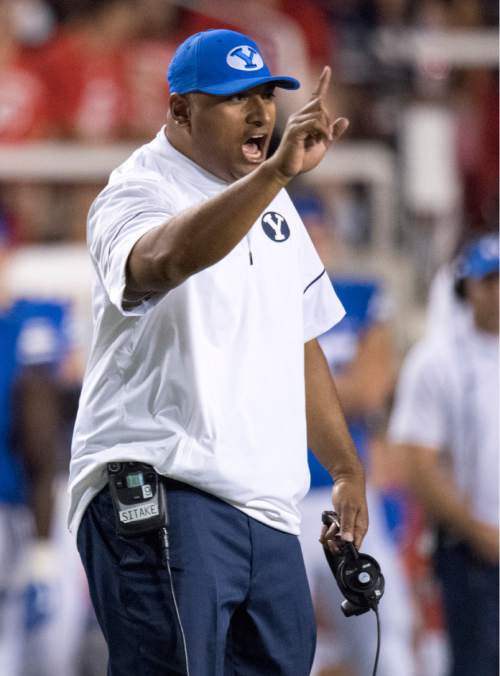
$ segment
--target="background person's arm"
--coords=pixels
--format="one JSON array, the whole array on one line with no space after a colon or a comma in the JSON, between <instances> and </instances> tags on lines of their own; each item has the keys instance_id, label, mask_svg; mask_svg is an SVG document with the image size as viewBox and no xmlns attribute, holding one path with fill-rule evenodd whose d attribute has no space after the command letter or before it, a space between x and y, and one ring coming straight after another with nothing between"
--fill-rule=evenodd
<instances>
[{"instance_id":1,"label":"background person's arm","mask_svg":"<svg viewBox=\"0 0 500 676\"><path fill-rule=\"evenodd\" d=\"M360 340L355 354L351 362L339 374L335 374L335 384L346 419L361 417L370 422L370 438L366 448L367 454L365 465L367 481L382 489L390 489L401 486L402 480L401 457L395 453L393 447L386 442L383 426L388 404L395 385L397 372L397 357L392 328L388 321L374 323L365 331Z\"/></svg>"},{"instance_id":2,"label":"background person's arm","mask_svg":"<svg viewBox=\"0 0 500 676\"><path fill-rule=\"evenodd\" d=\"M15 391L16 427L16 445L27 479L28 502L32 511L36 538L44 540L49 539L53 510L54 486L57 450L60 439L61 412L60 407L60 393L50 368L43 365L24 367L23 372L17 382Z\"/></svg>"},{"instance_id":3,"label":"background person's arm","mask_svg":"<svg viewBox=\"0 0 500 676\"><path fill-rule=\"evenodd\" d=\"M340 517L341 537L347 540L352 540L359 549L368 527L368 515L366 503L364 471L349 433L329 367L317 340L313 339L305 344L306 411L308 436L308 445L321 463L329 472L335 481L332 496L333 507ZM334 529L324 530L321 538L332 539L335 534Z\"/></svg>"},{"instance_id":4,"label":"background person's arm","mask_svg":"<svg viewBox=\"0 0 500 676\"><path fill-rule=\"evenodd\" d=\"M499 557L499 534L497 528L479 521L472 516L469 503L463 499L450 474L440 463L438 450L410 444L396 444L396 451L402 456L407 484L427 513L432 519L458 538L467 542L477 553L480 557L492 563L498 563Z\"/></svg>"},{"instance_id":5,"label":"background person's arm","mask_svg":"<svg viewBox=\"0 0 500 676\"><path fill-rule=\"evenodd\" d=\"M369 415L383 410L394 387L396 376L396 357L391 328L388 323L376 323L371 326L362 337L355 355L353 359L341 373L335 376L335 385L346 416Z\"/></svg>"}]
</instances>

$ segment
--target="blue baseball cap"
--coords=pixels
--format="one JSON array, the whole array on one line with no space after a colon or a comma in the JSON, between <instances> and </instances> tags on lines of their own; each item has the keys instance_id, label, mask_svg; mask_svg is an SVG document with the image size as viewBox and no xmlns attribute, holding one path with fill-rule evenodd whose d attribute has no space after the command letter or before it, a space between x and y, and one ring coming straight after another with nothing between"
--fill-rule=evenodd
<instances>
[{"instance_id":1,"label":"blue baseball cap","mask_svg":"<svg viewBox=\"0 0 500 676\"><path fill-rule=\"evenodd\" d=\"M480 279L490 274L499 273L499 237L496 235L488 235L480 238L471 243L466 247L462 256L460 268L460 278L469 278Z\"/></svg>"},{"instance_id":2,"label":"blue baseball cap","mask_svg":"<svg viewBox=\"0 0 500 676\"><path fill-rule=\"evenodd\" d=\"M197 33L186 39L177 49L169 66L167 75L170 91L179 93L200 92L216 95L231 95L267 83L272 83L279 87L287 89L296 89L300 87L299 81L292 77L280 76L272 76L264 60L256 43L246 35L234 31L222 29L216 29Z\"/></svg>"}]
</instances>

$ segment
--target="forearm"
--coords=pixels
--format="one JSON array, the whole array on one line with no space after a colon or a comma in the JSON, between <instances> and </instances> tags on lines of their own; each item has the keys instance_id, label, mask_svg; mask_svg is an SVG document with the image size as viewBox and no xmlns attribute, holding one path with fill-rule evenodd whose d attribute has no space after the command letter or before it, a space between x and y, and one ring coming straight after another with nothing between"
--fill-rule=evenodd
<instances>
[{"instance_id":1,"label":"forearm","mask_svg":"<svg viewBox=\"0 0 500 676\"><path fill-rule=\"evenodd\" d=\"M433 449L405 445L398 448L399 452L404 454L407 480L408 486L430 517L437 523L465 539L469 539L474 532L475 524L468 505L461 495L448 471L438 463L437 452Z\"/></svg>"},{"instance_id":2,"label":"forearm","mask_svg":"<svg viewBox=\"0 0 500 676\"><path fill-rule=\"evenodd\" d=\"M361 384L359 380L350 369L349 371L335 376L335 387L345 415L350 416L358 416L366 414L365 398L361 393Z\"/></svg>"},{"instance_id":3,"label":"forearm","mask_svg":"<svg viewBox=\"0 0 500 676\"><path fill-rule=\"evenodd\" d=\"M308 433L308 444L335 481L332 496L333 507L340 517L340 535L343 539L351 541L359 548L368 527L368 515L366 503L364 471L349 433L327 362L317 341L313 340L306 344L305 351L306 410ZM320 541L335 549L336 527L323 528Z\"/></svg>"},{"instance_id":4,"label":"forearm","mask_svg":"<svg viewBox=\"0 0 500 676\"><path fill-rule=\"evenodd\" d=\"M268 160L250 174L232 184L220 194L175 216L166 223L143 236L134 247L128 261L127 289L133 293L160 292L175 287L191 275L220 261L242 240L260 214L287 183L287 179L273 169Z\"/></svg>"},{"instance_id":5,"label":"forearm","mask_svg":"<svg viewBox=\"0 0 500 676\"><path fill-rule=\"evenodd\" d=\"M396 363L395 352L390 324L384 322L380 322L369 327L359 341L357 352L347 368L335 377L335 385L344 411L346 416L372 415L381 411L385 405L394 385L396 370Z\"/></svg>"},{"instance_id":6,"label":"forearm","mask_svg":"<svg viewBox=\"0 0 500 676\"><path fill-rule=\"evenodd\" d=\"M388 397L391 387L386 377L377 379L377 374L371 374L369 370L360 373L357 369L350 369L342 374L335 375L335 385L344 413L346 417L367 416L373 415L382 411Z\"/></svg>"},{"instance_id":7,"label":"forearm","mask_svg":"<svg viewBox=\"0 0 500 676\"><path fill-rule=\"evenodd\" d=\"M54 478L54 474L51 469L47 468L43 471L38 473L32 482L31 489L31 499L30 501L33 514L36 537L45 539L49 537L52 522L53 508Z\"/></svg>"},{"instance_id":8,"label":"forearm","mask_svg":"<svg viewBox=\"0 0 500 676\"><path fill-rule=\"evenodd\" d=\"M308 445L321 463L329 472L333 478L337 480L344 476L363 475L363 469L348 429L333 379L322 351L316 340L312 340L305 345L306 409L308 440Z\"/></svg>"},{"instance_id":9,"label":"forearm","mask_svg":"<svg viewBox=\"0 0 500 676\"><path fill-rule=\"evenodd\" d=\"M21 452L27 479L29 504L32 510L36 535L42 538L48 537L52 520L56 449L57 447L60 421L58 392L48 370L41 368L28 368L19 381L17 386Z\"/></svg>"}]
</instances>

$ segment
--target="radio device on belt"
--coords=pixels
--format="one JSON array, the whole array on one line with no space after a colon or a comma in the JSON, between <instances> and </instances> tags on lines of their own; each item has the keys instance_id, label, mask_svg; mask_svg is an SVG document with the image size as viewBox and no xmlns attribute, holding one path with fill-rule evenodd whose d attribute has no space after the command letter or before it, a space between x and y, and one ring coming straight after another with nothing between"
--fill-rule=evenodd
<instances>
[{"instance_id":1,"label":"radio device on belt","mask_svg":"<svg viewBox=\"0 0 500 676\"><path fill-rule=\"evenodd\" d=\"M107 465L109 483L116 520L118 534L122 536L139 535L153 531L159 531L168 525L165 489L156 471L149 465L137 462L112 462Z\"/></svg>"}]
</instances>

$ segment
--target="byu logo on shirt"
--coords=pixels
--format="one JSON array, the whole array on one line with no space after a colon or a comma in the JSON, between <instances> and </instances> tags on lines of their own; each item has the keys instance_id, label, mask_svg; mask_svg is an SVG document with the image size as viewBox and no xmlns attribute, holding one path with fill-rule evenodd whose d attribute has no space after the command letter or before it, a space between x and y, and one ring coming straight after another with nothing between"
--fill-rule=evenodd
<instances>
[{"instance_id":1,"label":"byu logo on shirt","mask_svg":"<svg viewBox=\"0 0 500 676\"><path fill-rule=\"evenodd\" d=\"M261 219L261 223L264 231L269 238L276 242L281 242L287 240L290 235L290 229L287 222L284 217L279 214L280 213L270 211L265 213Z\"/></svg>"},{"instance_id":2,"label":"byu logo on shirt","mask_svg":"<svg viewBox=\"0 0 500 676\"><path fill-rule=\"evenodd\" d=\"M232 68L245 71L253 71L260 70L264 65L262 58L256 49L248 45L243 45L233 48L228 54L226 60L227 64Z\"/></svg>"}]
</instances>

